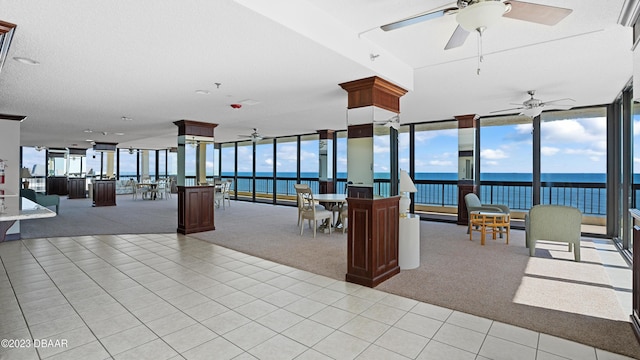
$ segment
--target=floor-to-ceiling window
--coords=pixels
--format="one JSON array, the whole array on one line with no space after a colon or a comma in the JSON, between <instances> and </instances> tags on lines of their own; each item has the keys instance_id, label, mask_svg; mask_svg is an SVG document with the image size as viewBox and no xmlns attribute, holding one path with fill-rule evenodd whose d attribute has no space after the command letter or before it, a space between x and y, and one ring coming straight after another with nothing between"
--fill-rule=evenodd
<instances>
[{"instance_id":1,"label":"floor-to-ceiling window","mask_svg":"<svg viewBox=\"0 0 640 360\"><path fill-rule=\"evenodd\" d=\"M415 211L429 217L435 212L440 213L457 213L457 199L458 144L458 126L456 121L452 120L418 124L415 125L415 136L414 141L415 153L414 163L415 169L414 183L418 191L414 195L414 202Z\"/></svg>"},{"instance_id":2,"label":"floor-to-ceiling window","mask_svg":"<svg viewBox=\"0 0 640 360\"><path fill-rule=\"evenodd\" d=\"M163 150L157 150L158 166L158 177L161 178L165 178L168 176L167 171L167 152L169 152L165 149L161 149Z\"/></svg>"},{"instance_id":3,"label":"floor-to-ceiling window","mask_svg":"<svg viewBox=\"0 0 640 360\"><path fill-rule=\"evenodd\" d=\"M237 142L237 196L246 199L251 199L253 196L253 175L254 143L251 141L246 141L242 142Z\"/></svg>"},{"instance_id":4,"label":"floor-to-ceiling window","mask_svg":"<svg viewBox=\"0 0 640 360\"><path fill-rule=\"evenodd\" d=\"M480 119L480 198L483 203L505 204L513 210L527 210L532 207L533 153L532 137L533 129L533 123L532 118L525 116L503 116L501 117L489 117Z\"/></svg>"},{"instance_id":5,"label":"floor-to-ceiling window","mask_svg":"<svg viewBox=\"0 0 640 360\"><path fill-rule=\"evenodd\" d=\"M607 129L606 108L602 107L541 113L541 143L540 147L541 177L542 186L540 203L545 204L553 204L570 206L578 208L583 214L583 231L594 233L605 233L607 204L606 178L607 168Z\"/></svg>"},{"instance_id":6,"label":"floor-to-ceiling window","mask_svg":"<svg viewBox=\"0 0 640 360\"><path fill-rule=\"evenodd\" d=\"M277 182L277 196L282 196L286 198L295 197L295 190L292 185L296 183L297 175L297 164L298 160L297 143L297 137L284 137L276 139L276 165L275 163Z\"/></svg>"},{"instance_id":7,"label":"floor-to-ceiling window","mask_svg":"<svg viewBox=\"0 0 640 360\"><path fill-rule=\"evenodd\" d=\"M120 180L129 179L134 179L138 180L138 150L134 149L119 149L119 167L118 165L119 172L118 176Z\"/></svg>"},{"instance_id":8,"label":"floor-to-ceiling window","mask_svg":"<svg viewBox=\"0 0 640 360\"><path fill-rule=\"evenodd\" d=\"M274 139L264 139L256 141L255 146L255 194L257 198L272 200L273 189L274 159Z\"/></svg>"},{"instance_id":9,"label":"floor-to-ceiling window","mask_svg":"<svg viewBox=\"0 0 640 360\"><path fill-rule=\"evenodd\" d=\"M300 170L301 182L308 183L315 193L319 192L319 185L318 181L319 175L319 134L312 134L310 135L305 135L301 136L300 145Z\"/></svg>"},{"instance_id":10,"label":"floor-to-ceiling window","mask_svg":"<svg viewBox=\"0 0 640 360\"><path fill-rule=\"evenodd\" d=\"M147 150L149 166L149 177L152 179L157 179L157 174L156 151L154 150Z\"/></svg>"},{"instance_id":11,"label":"floor-to-ceiling window","mask_svg":"<svg viewBox=\"0 0 640 360\"><path fill-rule=\"evenodd\" d=\"M38 148L32 147L22 147L22 167L28 169L31 175L31 178L22 179L29 181L29 188L33 189L38 192L45 192L46 171L45 173L46 165L46 151L39 147Z\"/></svg>"},{"instance_id":12,"label":"floor-to-ceiling window","mask_svg":"<svg viewBox=\"0 0 640 360\"><path fill-rule=\"evenodd\" d=\"M177 166L178 160L177 153L177 149L170 149L167 153L167 175L171 177L177 177Z\"/></svg>"}]
</instances>

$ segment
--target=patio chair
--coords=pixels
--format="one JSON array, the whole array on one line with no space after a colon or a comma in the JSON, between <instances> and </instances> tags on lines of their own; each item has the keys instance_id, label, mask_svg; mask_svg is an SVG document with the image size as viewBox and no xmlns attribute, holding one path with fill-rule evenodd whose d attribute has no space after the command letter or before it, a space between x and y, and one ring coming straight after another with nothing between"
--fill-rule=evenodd
<instances>
[{"instance_id":1,"label":"patio chair","mask_svg":"<svg viewBox=\"0 0 640 360\"><path fill-rule=\"evenodd\" d=\"M507 205L495 204L482 204L478 196L474 193L466 194L464 198L467 210L467 214L469 214L473 211L479 211L499 213L510 214L510 209ZM469 226L467 226L467 235L469 232ZM500 237L502 238L504 234L500 233Z\"/></svg>"}]
</instances>

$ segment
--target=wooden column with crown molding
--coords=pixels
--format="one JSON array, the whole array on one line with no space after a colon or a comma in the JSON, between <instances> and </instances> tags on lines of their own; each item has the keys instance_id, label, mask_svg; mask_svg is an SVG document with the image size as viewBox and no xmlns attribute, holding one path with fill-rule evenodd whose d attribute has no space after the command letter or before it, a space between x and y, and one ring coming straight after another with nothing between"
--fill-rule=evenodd
<instances>
[{"instance_id":1,"label":"wooden column with crown molding","mask_svg":"<svg viewBox=\"0 0 640 360\"><path fill-rule=\"evenodd\" d=\"M400 97L407 93L407 90L374 75L373 77L366 78L339 84L344 90L348 92L348 109L370 106L374 106L398 113L400 112Z\"/></svg>"},{"instance_id":2,"label":"wooden column with crown molding","mask_svg":"<svg viewBox=\"0 0 640 360\"><path fill-rule=\"evenodd\" d=\"M184 234L215 230L214 215L215 186L190 186L178 185L178 225L177 232ZM189 120L181 120L173 123L178 127L178 136L187 136L210 137L213 142L214 137L214 129L218 125L213 123L207 123ZM182 152L178 151L178 156L182 155L184 158L184 148Z\"/></svg>"},{"instance_id":3,"label":"wooden column with crown molding","mask_svg":"<svg viewBox=\"0 0 640 360\"><path fill-rule=\"evenodd\" d=\"M389 278L400 272L398 260L399 216L399 196L384 198L373 196L373 170L369 184L350 186L347 196L348 208L348 240L346 281L370 287L374 287ZM400 111L399 99L408 91L380 78L375 76L367 78L339 84L348 94L348 109L352 109L373 106L397 113ZM366 177L368 167L373 165L373 141L366 141L373 138L373 118L370 123L348 126L348 152L361 155L370 161L364 161L358 169L358 176ZM354 142L363 147L358 149L353 149Z\"/></svg>"},{"instance_id":4,"label":"wooden column with crown molding","mask_svg":"<svg viewBox=\"0 0 640 360\"><path fill-rule=\"evenodd\" d=\"M478 179L474 178L470 180L468 179L460 179L460 175L458 178L458 199L457 224L464 225L468 224L469 215L467 211L466 204L463 197L469 193L477 193L478 190L477 185ZM468 129L473 130L477 129L477 124L478 116L474 114L465 115L455 116L455 118L458 122L458 129ZM475 159L474 150L459 150L458 156L459 162L466 158L471 157ZM474 132L474 138L475 136L475 130Z\"/></svg>"}]
</instances>

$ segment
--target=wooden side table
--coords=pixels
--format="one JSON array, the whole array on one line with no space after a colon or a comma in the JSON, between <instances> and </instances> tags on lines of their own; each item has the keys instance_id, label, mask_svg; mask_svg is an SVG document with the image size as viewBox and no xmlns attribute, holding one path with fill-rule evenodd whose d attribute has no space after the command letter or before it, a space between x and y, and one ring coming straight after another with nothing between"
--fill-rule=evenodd
<instances>
[{"instance_id":1,"label":"wooden side table","mask_svg":"<svg viewBox=\"0 0 640 360\"><path fill-rule=\"evenodd\" d=\"M472 242L473 231L479 231L481 234L481 245L485 245L485 240L487 232L492 233L492 239L496 240L496 234L506 234L506 244L509 244L510 228L510 214L492 212L476 211L472 211L469 215L469 231L470 239Z\"/></svg>"}]
</instances>

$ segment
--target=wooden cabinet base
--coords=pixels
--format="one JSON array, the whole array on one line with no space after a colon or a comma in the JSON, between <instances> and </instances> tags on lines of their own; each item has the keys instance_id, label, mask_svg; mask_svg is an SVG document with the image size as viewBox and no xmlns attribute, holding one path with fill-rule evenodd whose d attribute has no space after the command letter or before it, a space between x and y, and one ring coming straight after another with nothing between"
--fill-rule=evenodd
<instances>
[{"instance_id":1,"label":"wooden cabinet base","mask_svg":"<svg viewBox=\"0 0 640 360\"><path fill-rule=\"evenodd\" d=\"M177 233L185 234L215 230L214 219L214 208L215 186L194 186L190 187L182 186L178 186L178 224Z\"/></svg>"},{"instance_id":2,"label":"wooden cabinet base","mask_svg":"<svg viewBox=\"0 0 640 360\"><path fill-rule=\"evenodd\" d=\"M116 185L115 180L94 180L93 187L93 207L106 206L116 206Z\"/></svg>"},{"instance_id":3,"label":"wooden cabinet base","mask_svg":"<svg viewBox=\"0 0 640 360\"><path fill-rule=\"evenodd\" d=\"M399 253L399 197L370 199L360 198L347 198L349 211L348 244L347 254L348 258L346 281L370 287L374 287L396 274L400 272L398 257Z\"/></svg>"},{"instance_id":4,"label":"wooden cabinet base","mask_svg":"<svg viewBox=\"0 0 640 360\"><path fill-rule=\"evenodd\" d=\"M85 178L68 178L68 198L73 199L86 198L86 182Z\"/></svg>"}]
</instances>

